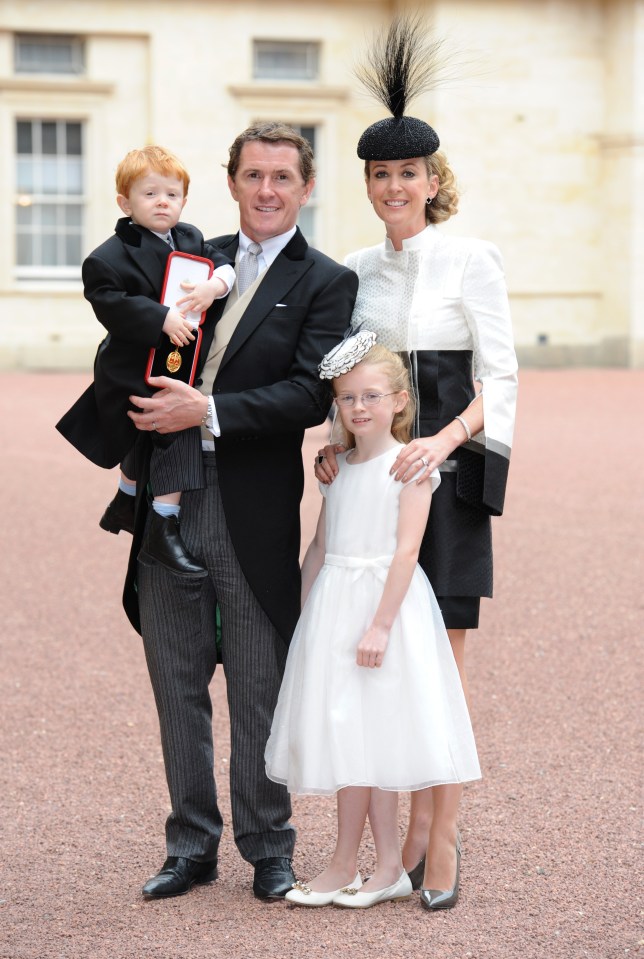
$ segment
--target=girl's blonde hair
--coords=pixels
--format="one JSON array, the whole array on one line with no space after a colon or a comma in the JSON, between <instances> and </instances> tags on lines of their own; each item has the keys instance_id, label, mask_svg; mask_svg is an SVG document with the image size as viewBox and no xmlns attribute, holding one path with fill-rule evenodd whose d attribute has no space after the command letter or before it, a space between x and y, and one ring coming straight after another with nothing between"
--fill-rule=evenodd
<instances>
[{"instance_id":1,"label":"girl's blonde hair","mask_svg":"<svg viewBox=\"0 0 644 959\"><path fill-rule=\"evenodd\" d=\"M391 431L395 439L403 443L408 443L411 438L411 429L414 421L415 407L415 401L411 391L409 373L401 357L380 344L375 344L360 361L360 365L381 366L389 381L391 392L399 392L404 390L408 391L408 399L403 409L395 414L392 422ZM348 448L355 446L355 437L350 431L346 430L340 422L339 424L344 434L345 444Z\"/></svg>"}]
</instances>

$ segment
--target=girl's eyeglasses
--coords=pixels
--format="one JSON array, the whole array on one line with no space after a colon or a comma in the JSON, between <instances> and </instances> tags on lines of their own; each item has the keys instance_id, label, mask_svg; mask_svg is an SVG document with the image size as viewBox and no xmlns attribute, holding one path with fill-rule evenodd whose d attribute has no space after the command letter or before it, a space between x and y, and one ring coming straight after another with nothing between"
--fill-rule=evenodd
<instances>
[{"instance_id":1,"label":"girl's eyeglasses","mask_svg":"<svg viewBox=\"0 0 644 959\"><path fill-rule=\"evenodd\" d=\"M372 407L378 405L384 396L395 395L398 391L383 394L382 393L370 392L363 393L360 398L361 403L367 407ZM338 406L345 408L350 408L354 406L358 398L352 394L342 394L335 397L335 401Z\"/></svg>"}]
</instances>

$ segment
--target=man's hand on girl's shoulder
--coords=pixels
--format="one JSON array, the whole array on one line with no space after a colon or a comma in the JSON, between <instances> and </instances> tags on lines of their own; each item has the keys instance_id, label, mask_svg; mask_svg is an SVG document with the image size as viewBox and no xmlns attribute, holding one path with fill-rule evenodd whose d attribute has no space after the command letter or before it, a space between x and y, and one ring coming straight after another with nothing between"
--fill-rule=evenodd
<instances>
[{"instance_id":1,"label":"man's hand on girl's shoulder","mask_svg":"<svg viewBox=\"0 0 644 959\"><path fill-rule=\"evenodd\" d=\"M319 450L314 463L314 471L317 480L325 485L330 485L333 481L338 472L336 454L343 452L347 449L343 444L330 444Z\"/></svg>"}]
</instances>

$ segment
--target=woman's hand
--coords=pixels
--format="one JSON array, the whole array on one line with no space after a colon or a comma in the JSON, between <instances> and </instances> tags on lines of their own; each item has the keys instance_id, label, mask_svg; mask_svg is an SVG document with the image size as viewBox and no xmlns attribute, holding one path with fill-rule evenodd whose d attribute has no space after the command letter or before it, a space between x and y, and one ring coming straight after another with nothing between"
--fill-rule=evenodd
<instances>
[{"instance_id":1,"label":"woman's hand","mask_svg":"<svg viewBox=\"0 0 644 959\"><path fill-rule=\"evenodd\" d=\"M401 450L393 464L389 474L395 474L395 480L407 482L419 476L418 484L428 480L431 472L442 464L459 444L453 441L453 436L445 435L447 428L432 436L419 438L412 441Z\"/></svg>"},{"instance_id":2,"label":"woman's hand","mask_svg":"<svg viewBox=\"0 0 644 959\"><path fill-rule=\"evenodd\" d=\"M336 454L346 451L346 447L341 444L336 444L332 445L326 445L323 449L319 451L314 463L314 469L315 475L318 481L325 485L330 485L333 481L338 472Z\"/></svg>"},{"instance_id":3,"label":"woman's hand","mask_svg":"<svg viewBox=\"0 0 644 959\"><path fill-rule=\"evenodd\" d=\"M358 666L373 668L378 668L382 666L383 661L389 637L389 631L383 627L372 626L364 634L357 648L356 662Z\"/></svg>"},{"instance_id":4,"label":"woman's hand","mask_svg":"<svg viewBox=\"0 0 644 959\"><path fill-rule=\"evenodd\" d=\"M423 467L427 467L418 480L419 484L428 479L431 471L441 466L458 447L464 444L469 437L459 419L454 419L435 435L423 437L413 440L402 449L390 470L390 474L395 474L395 480L409 481L420 474ZM475 398L462 415L467 417L470 432L473 436L484 428L482 393Z\"/></svg>"}]
</instances>

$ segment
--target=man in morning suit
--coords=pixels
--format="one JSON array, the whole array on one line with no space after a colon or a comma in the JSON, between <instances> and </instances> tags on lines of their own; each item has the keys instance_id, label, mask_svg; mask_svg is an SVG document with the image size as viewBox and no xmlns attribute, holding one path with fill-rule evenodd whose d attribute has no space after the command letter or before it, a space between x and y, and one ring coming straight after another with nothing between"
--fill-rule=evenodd
<instances>
[{"instance_id":1,"label":"man in morning suit","mask_svg":"<svg viewBox=\"0 0 644 959\"><path fill-rule=\"evenodd\" d=\"M141 497L124 601L131 622L141 631L157 707L172 810L166 824L167 855L164 867L142 888L145 898L173 897L217 878L218 845L223 827L213 774L212 709L208 688L217 660L215 637L216 606L221 613L221 658L226 677L231 729L230 789L234 837L241 856L254 866L253 892L260 899L282 898L294 882L291 862L295 839L288 792L265 776L264 754L289 642L300 611L299 509L303 488L301 446L305 429L323 423L330 403L316 366L348 328L357 290L357 275L308 246L296 223L299 210L308 200L315 183L310 144L287 126L273 123L250 127L230 147L227 182L240 211L240 233L209 241L235 262L238 279L225 305L214 303L214 332L202 343L200 377L193 388L160 376L155 384L162 389L153 397L132 397L133 404L143 412L129 414L141 433L138 449L139 488L144 487L146 446L152 429L162 433L202 426L207 488L186 493L182 499L182 534L189 550L208 571L207 578L178 577L161 567L136 563L137 542L145 523L145 501Z\"/></svg>"}]
</instances>

